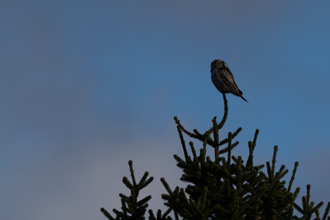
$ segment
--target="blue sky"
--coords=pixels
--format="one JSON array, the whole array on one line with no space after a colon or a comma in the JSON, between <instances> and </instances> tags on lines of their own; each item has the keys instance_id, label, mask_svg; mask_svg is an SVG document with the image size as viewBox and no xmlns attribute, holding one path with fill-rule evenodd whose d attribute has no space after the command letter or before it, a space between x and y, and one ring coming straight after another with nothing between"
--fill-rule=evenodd
<instances>
[{"instance_id":1,"label":"blue sky","mask_svg":"<svg viewBox=\"0 0 330 220\"><path fill-rule=\"evenodd\" d=\"M252 139L255 129L260 129L255 155L256 162L263 163L271 159L274 145L279 145L278 167L284 163L291 173L295 160L300 162L294 186L302 187L301 197L304 193L306 184L312 184L312 200L317 201L330 201L329 183L330 127L329 123L330 101L328 97L330 77L330 49L329 2L292 1L288 2L250 1L143 1L129 2L105 0L99 1L5 1L0 2L0 113L0 170L1 174L0 219L12 220L21 219L106 219L99 211L100 206L110 209L120 207L119 192L127 193L121 182L122 177L129 175L127 161L133 160L137 176L148 170L155 179L145 193L153 196L151 208L162 208L160 194L165 192L158 178L165 177L172 187L180 184L180 172L176 167L173 154L183 155L173 118L177 115L187 129L207 130L210 126L213 116L221 117L223 112L222 97L210 81L210 63L215 59L224 59L234 74L237 83L249 104L229 94L229 116L222 135L241 127L242 131L237 138L241 143L233 153L237 155L248 155L247 142Z\"/></svg>"}]
</instances>

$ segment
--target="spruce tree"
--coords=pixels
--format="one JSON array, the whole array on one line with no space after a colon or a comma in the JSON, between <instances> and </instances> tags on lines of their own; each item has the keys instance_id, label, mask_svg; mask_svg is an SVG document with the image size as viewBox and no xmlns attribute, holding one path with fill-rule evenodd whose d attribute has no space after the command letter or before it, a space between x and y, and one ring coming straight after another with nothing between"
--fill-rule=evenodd
<instances>
[{"instance_id":1,"label":"spruce tree","mask_svg":"<svg viewBox=\"0 0 330 220\"><path fill-rule=\"evenodd\" d=\"M310 185L307 185L307 195L302 197L302 204L298 205L296 201L300 188L292 189L292 186L299 162L295 162L292 174L288 184L283 179L288 172L284 165L276 166L276 158L278 147L274 147L273 157L266 165L254 164L253 155L256 145L259 129L256 130L252 141L248 142L249 155L245 160L240 156L233 155L232 151L240 143L234 140L243 128L239 128L234 132L229 132L224 139L220 141L220 132L225 124L228 113L228 106L225 94L223 94L224 106L224 114L219 124L214 116L211 128L203 133L195 129L191 132L185 129L178 118L174 117L183 151L183 157L174 154L177 165L182 171L181 181L188 183L185 188L177 186L173 190L163 177L161 181L167 192L161 195L167 209L164 213L159 209L156 214L151 210L147 210L151 195L139 200L139 192L153 181L153 177L149 177L149 172L145 173L138 182L135 178L132 161L129 161L131 180L124 176L122 181L130 191L130 195L119 194L121 201L121 210L113 209L114 217L103 207L100 211L110 220L142 220L147 218L151 220L170 220L174 219L199 220L238 220L242 219L249 220L288 220L295 219L308 220L312 219L323 220L330 219L328 215L330 207L330 201L327 205L323 214L319 214L319 208L323 205L323 201L317 204L310 200ZM197 153L194 142L190 141L187 147L184 134L197 141L202 145ZM206 150L214 150L214 159L206 155Z\"/></svg>"}]
</instances>

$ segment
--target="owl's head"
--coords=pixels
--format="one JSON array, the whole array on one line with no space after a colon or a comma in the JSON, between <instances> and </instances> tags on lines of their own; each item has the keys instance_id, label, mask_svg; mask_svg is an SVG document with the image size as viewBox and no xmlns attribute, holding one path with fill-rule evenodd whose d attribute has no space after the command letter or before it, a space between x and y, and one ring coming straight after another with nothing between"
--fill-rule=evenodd
<instances>
[{"instance_id":1,"label":"owl's head","mask_svg":"<svg viewBox=\"0 0 330 220\"><path fill-rule=\"evenodd\" d=\"M214 60L211 64L211 72L216 68L228 68L227 64L222 60L221 59L218 59Z\"/></svg>"}]
</instances>

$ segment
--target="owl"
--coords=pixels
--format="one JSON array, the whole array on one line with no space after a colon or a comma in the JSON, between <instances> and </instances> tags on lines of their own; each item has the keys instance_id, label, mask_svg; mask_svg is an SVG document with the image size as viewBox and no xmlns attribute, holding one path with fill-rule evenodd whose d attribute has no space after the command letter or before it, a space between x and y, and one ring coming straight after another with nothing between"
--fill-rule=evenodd
<instances>
[{"instance_id":1,"label":"owl","mask_svg":"<svg viewBox=\"0 0 330 220\"><path fill-rule=\"evenodd\" d=\"M244 101L248 102L243 96L242 92L238 87L235 82L234 77L227 65L223 60L217 59L218 60L214 60L211 64L211 78L213 83L218 90L222 93L230 93L236 96L241 97Z\"/></svg>"}]
</instances>

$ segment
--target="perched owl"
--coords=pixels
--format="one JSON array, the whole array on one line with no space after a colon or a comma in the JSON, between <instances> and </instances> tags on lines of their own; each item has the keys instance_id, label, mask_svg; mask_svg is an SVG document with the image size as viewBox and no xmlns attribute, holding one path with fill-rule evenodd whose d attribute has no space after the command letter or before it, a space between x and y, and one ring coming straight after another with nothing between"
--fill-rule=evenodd
<instances>
[{"instance_id":1,"label":"perched owl","mask_svg":"<svg viewBox=\"0 0 330 220\"><path fill-rule=\"evenodd\" d=\"M211 78L213 83L218 90L222 93L232 93L233 95L241 97L243 100L247 102L247 100L242 96L243 94L241 90L238 87L235 82L233 75L227 65L223 60L217 59L218 60L214 60L211 64Z\"/></svg>"}]
</instances>

